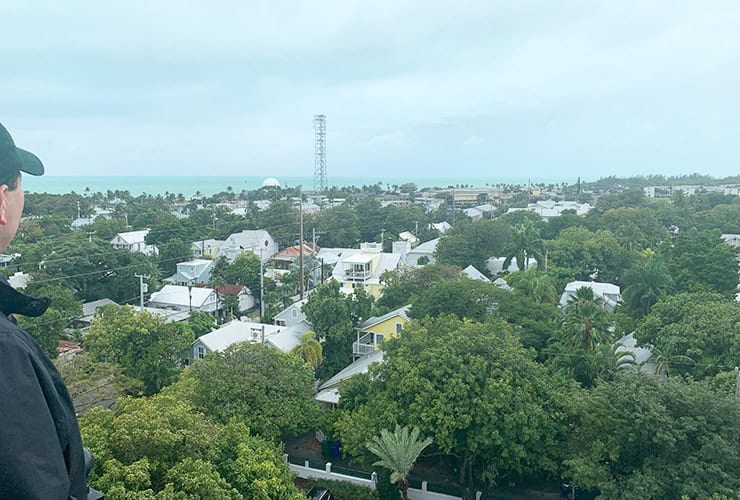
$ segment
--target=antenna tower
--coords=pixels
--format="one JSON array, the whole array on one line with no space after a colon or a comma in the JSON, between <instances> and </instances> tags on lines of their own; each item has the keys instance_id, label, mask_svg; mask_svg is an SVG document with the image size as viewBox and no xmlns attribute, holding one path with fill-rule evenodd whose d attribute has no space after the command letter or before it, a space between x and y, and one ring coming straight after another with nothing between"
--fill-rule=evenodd
<instances>
[{"instance_id":1,"label":"antenna tower","mask_svg":"<svg viewBox=\"0 0 740 500\"><path fill-rule=\"evenodd\" d=\"M326 115L314 115L314 119L313 123L315 134L315 153L314 176L314 191L319 192L325 191L328 187L327 176L326 153Z\"/></svg>"}]
</instances>

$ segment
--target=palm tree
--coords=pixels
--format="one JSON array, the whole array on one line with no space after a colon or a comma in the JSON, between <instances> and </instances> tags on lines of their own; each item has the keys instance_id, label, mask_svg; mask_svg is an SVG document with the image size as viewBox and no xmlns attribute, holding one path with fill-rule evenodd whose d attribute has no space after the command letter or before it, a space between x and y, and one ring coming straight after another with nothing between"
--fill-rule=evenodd
<instances>
[{"instance_id":1,"label":"palm tree","mask_svg":"<svg viewBox=\"0 0 740 500\"><path fill-rule=\"evenodd\" d=\"M569 300L563 311L561 323L565 334L564 343L572 347L580 346L587 354L592 354L597 346L610 338L609 328L610 324L608 312L604 309L602 299L594 296L592 289L588 287L580 287Z\"/></svg>"},{"instance_id":2,"label":"palm tree","mask_svg":"<svg viewBox=\"0 0 740 500\"><path fill-rule=\"evenodd\" d=\"M301 344L297 345L291 350L291 354L295 355L303 359L306 365L314 369L315 369L323 362L322 349L322 345L316 338L315 332L311 331L307 331L301 335Z\"/></svg>"},{"instance_id":3,"label":"palm tree","mask_svg":"<svg viewBox=\"0 0 740 500\"><path fill-rule=\"evenodd\" d=\"M408 500L408 492L409 482L407 477L422 451L431 444L432 438L427 438L420 441L419 437L420 431L418 427L411 428L396 426L395 431L391 432L386 429L382 430L380 436L375 436L371 442L366 443L367 449L379 458L373 465L385 467L391 471L390 482L394 484L398 483L404 500Z\"/></svg>"},{"instance_id":4,"label":"palm tree","mask_svg":"<svg viewBox=\"0 0 740 500\"><path fill-rule=\"evenodd\" d=\"M624 279L625 287L623 297L625 306L637 319L649 313L651 307L672 290L674 283L664 263L659 257L651 255L637 263L626 273Z\"/></svg>"},{"instance_id":5,"label":"palm tree","mask_svg":"<svg viewBox=\"0 0 740 500\"><path fill-rule=\"evenodd\" d=\"M693 367L696 365L696 361L688 356L680 355L671 355L670 353L664 352L655 347L651 347L652 355L645 363L653 363L655 366L655 375L668 377L671 373L671 365L675 365L683 367L684 372L689 371L687 367Z\"/></svg>"},{"instance_id":6,"label":"palm tree","mask_svg":"<svg viewBox=\"0 0 740 500\"><path fill-rule=\"evenodd\" d=\"M524 270L528 267L530 258L534 258L537 262L538 267L544 266L545 254L545 247L544 242L541 238L538 230L531 219L525 219L522 223L515 227L512 233L510 242L503 249L506 258L503 264L503 270L507 270L514 258L516 258L519 269Z\"/></svg>"}]
</instances>

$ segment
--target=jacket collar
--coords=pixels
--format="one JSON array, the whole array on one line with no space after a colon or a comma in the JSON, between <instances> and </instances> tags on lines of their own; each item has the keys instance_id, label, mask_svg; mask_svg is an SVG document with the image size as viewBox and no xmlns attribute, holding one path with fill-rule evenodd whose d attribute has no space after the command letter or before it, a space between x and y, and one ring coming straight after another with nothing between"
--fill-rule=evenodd
<instances>
[{"instance_id":1,"label":"jacket collar","mask_svg":"<svg viewBox=\"0 0 740 500\"><path fill-rule=\"evenodd\" d=\"M17 314L33 317L39 316L45 312L51 303L51 299L44 297L36 297L28 295L18 291L12 287L4 276L0 275L0 312L6 315Z\"/></svg>"}]
</instances>

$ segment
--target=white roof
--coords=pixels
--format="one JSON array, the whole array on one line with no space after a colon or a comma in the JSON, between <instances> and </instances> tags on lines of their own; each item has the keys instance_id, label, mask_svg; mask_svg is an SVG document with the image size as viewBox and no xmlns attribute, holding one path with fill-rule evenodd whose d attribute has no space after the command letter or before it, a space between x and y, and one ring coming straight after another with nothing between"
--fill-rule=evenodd
<instances>
[{"instance_id":1,"label":"white roof","mask_svg":"<svg viewBox=\"0 0 740 500\"><path fill-rule=\"evenodd\" d=\"M379 255L378 253L374 253L358 252L358 253L351 255L343 260L344 263L369 263Z\"/></svg>"},{"instance_id":2,"label":"white roof","mask_svg":"<svg viewBox=\"0 0 740 500\"><path fill-rule=\"evenodd\" d=\"M337 386L343 381L348 379L358 374L367 373L370 364L377 362L378 363L382 363L384 358L384 351L378 349L367 355L360 358L352 363L332 377L320 386L319 389L322 390Z\"/></svg>"},{"instance_id":3,"label":"white roof","mask_svg":"<svg viewBox=\"0 0 740 500\"><path fill-rule=\"evenodd\" d=\"M478 280L486 282L490 282L490 279L487 277L476 268L472 265L470 265L461 271L461 272L471 279Z\"/></svg>"},{"instance_id":4,"label":"white roof","mask_svg":"<svg viewBox=\"0 0 740 500\"><path fill-rule=\"evenodd\" d=\"M118 233L116 236L124 241L128 244L143 243L147 234L150 232L150 229L146 229L142 230L134 231Z\"/></svg>"},{"instance_id":5,"label":"white roof","mask_svg":"<svg viewBox=\"0 0 740 500\"><path fill-rule=\"evenodd\" d=\"M112 304L114 305L118 305L117 303L108 298L104 298L82 304L82 315L83 319L89 316L93 316L96 312L99 307Z\"/></svg>"},{"instance_id":6,"label":"white roof","mask_svg":"<svg viewBox=\"0 0 740 500\"><path fill-rule=\"evenodd\" d=\"M429 254L433 254L440 239L441 238L435 238L437 239L430 240L419 245L416 248L412 249L410 253L415 254L413 253Z\"/></svg>"},{"instance_id":7,"label":"white roof","mask_svg":"<svg viewBox=\"0 0 740 500\"><path fill-rule=\"evenodd\" d=\"M8 278L8 281L13 288L18 289L23 289L27 287L30 282L33 278L29 273L16 272Z\"/></svg>"},{"instance_id":8,"label":"white roof","mask_svg":"<svg viewBox=\"0 0 740 500\"><path fill-rule=\"evenodd\" d=\"M191 303L191 292L192 294L192 307L201 307L215 291L210 288L193 287L189 292L188 286L170 285L165 285L160 291L156 292L151 295L150 301L155 303L189 307Z\"/></svg>"},{"instance_id":9,"label":"white roof","mask_svg":"<svg viewBox=\"0 0 740 500\"><path fill-rule=\"evenodd\" d=\"M189 318L189 311L174 311L170 309L166 309L151 307L144 307L144 311L156 316L160 317L168 322L178 322L187 321ZM137 306L136 311L140 310Z\"/></svg>"},{"instance_id":10,"label":"white roof","mask_svg":"<svg viewBox=\"0 0 740 500\"><path fill-rule=\"evenodd\" d=\"M574 281L567 284L565 288L565 292L576 292L577 289L584 287L591 288L594 293L598 295L613 295L620 294L620 287L610 283L579 281Z\"/></svg>"},{"instance_id":11,"label":"white roof","mask_svg":"<svg viewBox=\"0 0 740 500\"><path fill-rule=\"evenodd\" d=\"M300 344L300 332L293 328L278 326L274 325L233 320L220 328L200 337L194 342L200 342L212 352L216 352L224 350L235 343L246 342L258 343L262 342L262 332L264 327L264 338L266 343L284 352L288 352L295 346Z\"/></svg>"},{"instance_id":12,"label":"white roof","mask_svg":"<svg viewBox=\"0 0 740 500\"><path fill-rule=\"evenodd\" d=\"M269 233L265 230L245 230L238 233L234 233L229 236L227 240L230 245L237 245L243 247L244 249L265 248L273 243L273 239ZM266 241L269 245L264 245Z\"/></svg>"},{"instance_id":13,"label":"white roof","mask_svg":"<svg viewBox=\"0 0 740 500\"><path fill-rule=\"evenodd\" d=\"M321 402L334 404L338 404L339 400L339 388L337 387L322 390L315 396L315 400Z\"/></svg>"},{"instance_id":14,"label":"white roof","mask_svg":"<svg viewBox=\"0 0 740 500\"><path fill-rule=\"evenodd\" d=\"M513 289L504 279L499 277L493 281L493 284L502 289L511 291Z\"/></svg>"},{"instance_id":15,"label":"white roof","mask_svg":"<svg viewBox=\"0 0 740 500\"><path fill-rule=\"evenodd\" d=\"M489 271L492 275L496 275L506 271L510 272L514 272L519 270L517 259L516 257L512 258L511 262L506 270L503 269L503 265L506 259L505 257L492 257L487 260L486 265ZM526 267L528 269L537 265L537 261L532 257L529 258L529 263Z\"/></svg>"}]
</instances>

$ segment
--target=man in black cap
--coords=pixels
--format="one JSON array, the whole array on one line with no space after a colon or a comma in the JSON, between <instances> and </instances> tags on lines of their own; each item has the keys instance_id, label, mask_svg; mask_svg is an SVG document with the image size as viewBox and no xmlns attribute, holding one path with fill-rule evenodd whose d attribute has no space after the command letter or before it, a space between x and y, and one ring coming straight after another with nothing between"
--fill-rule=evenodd
<instances>
[{"instance_id":1,"label":"man in black cap","mask_svg":"<svg viewBox=\"0 0 740 500\"><path fill-rule=\"evenodd\" d=\"M31 336L18 326L12 315L40 316L50 305L49 299L32 297L21 293L12 288L4 277L0 275L0 499L81 500L88 498L84 454L76 415L70 396L60 375L51 361ZM42 176L44 168L40 160L33 154L16 147L8 131L0 123L0 252L5 250L15 235L23 212L24 196L21 184L21 172Z\"/></svg>"}]
</instances>

